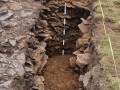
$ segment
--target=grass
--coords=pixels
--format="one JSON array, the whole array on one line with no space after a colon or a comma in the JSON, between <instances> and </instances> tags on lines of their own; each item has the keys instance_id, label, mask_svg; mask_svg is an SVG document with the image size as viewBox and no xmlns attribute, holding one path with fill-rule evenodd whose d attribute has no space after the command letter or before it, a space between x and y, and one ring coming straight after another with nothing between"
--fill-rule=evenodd
<instances>
[{"instance_id":1,"label":"grass","mask_svg":"<svg viewBox=\"0 0 120 90\"><path fill-rule=\"evenodd\" d=\"M115 68L111 53L110 46L110 45L107 38L105 37L101 37L100 41L99 45L100 44L99 52L101 55L101 61L100 62L104 70L104 77L106 80L105 87L106 85L107 90L119 90L118 87L119 84L118 85L118 81L116 75ZM120 59L119 55L120 57L120 46L117 46L118 43L120 44L120 43L119 41L116 45L114 43L113 47L115 57L118 73L120 78L120 63L119 61ZM116 39L120 40L119 36L118 38L112 37L111 38L113 39L112 42L115 43L116 43L115 39ZM119 82L120 82L120 80L119 78Z\"/></svg>"},{"instance_id":2,"label":"grass","mask_svg":"<svg viewBox=\"0 0 120 90\"><path fill-rule=\"evenodd\" d=\"M118 32L115 31L111 28L114 26L116 26L115 23L120 22L120 0L101 0L102 7L105 15L105 22L107 29L107 33L109 33L112 43L114 54L116 62L119 78L119 80L116 76L114 62L112 58L112 56L109 42L107 37L104 35L103 34L104 31L102 27L101 29L98 24L97 31L98 29L97 34L98 35L96 35L98 39L96 39L99 43L98 42L99 46L98 51L99 52L101 56L101 61L100 61L102 68L103 66L104 71L105 85L104 84L105 89L103 90L119 90L119 86L118 81L118 79L120 84L120 31ZM97 21L102 24L102 17L103 19L101 12L100 5L99 7L99 3L97 0L94 5L95 11L95 12L94 16ZM109 21L113 21L112 23Z\"/></svg>"},{"instance_id":3,"label":"grass","mask_svg":"<svg viewBox=\"0 0 120 90\"><path fill-rule=\"evenodd\" d=\"M101 4L103 8L103 12L105 13L105 19L114 21L119 20L120 20L120 0L100 0L102 1ZM101 20L102 18L101 10L99 4L99 2L98 2L94 4L94 8L96 9L95 18L97 20Z\"/></svg>"},{"instance_id":4,"label":"grass","mask_svg":"<svg viewBox=\"0 0 120 90\"><path fill-rule=\"evenodd\" d=\"M108 81L110 81L110 83L108 83L108 87L113 90L119 90L119 88L118 79L115 77L111 77L111 75L108 75L107 78ZM119 78L119 82L120 84L120 80Z\"/></svg>"},{"instance_id":5,"label":"grass","mask_svg":"<svg viewBox=\"0 0 120 90\"><path fill-rule=\"evenodd\" d=\"M114 4L119 5L120 5L120 0L112 0Z\"/></svg>"}]
</instances>

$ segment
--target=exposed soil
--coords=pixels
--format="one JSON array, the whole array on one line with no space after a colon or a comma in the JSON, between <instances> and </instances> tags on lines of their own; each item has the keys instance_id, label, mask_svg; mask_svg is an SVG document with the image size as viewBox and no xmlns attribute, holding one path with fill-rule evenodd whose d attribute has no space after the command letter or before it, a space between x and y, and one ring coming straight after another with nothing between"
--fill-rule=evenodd
<instances>
[{"instance_id":1,"label":"exposed soil","mask_svg":"<svg viewBox=\"0 0 120 90\"><path fill-rule=\"evenodd\" d=\"M4 90L1 88L5 87L5 90L9 90L7 89L14 90L93 90L100 85L93 82L98 80L93 73L94 71L94 66L95 66L93 62L97 62L98 58L97 59L97 54L93 47L94 47L91 40L91 21L92 19L90 7L90 0L66 0L67 6L67 15L64 15L64 8L65 0L57 0L59 1L53 0L22 0L20 4L20 0L16 0L12 2L8 0L1 0L4 1L4 4L8 3L9 7L4 7L0 8L0 20L2 21L3 25L1 28L6 30L1 30L0 33L2 33L2 42L0 45L0 62L2 59L2 65L0 65L3 70L1 68L1 73L0 77L1 81L0 90ZM63 28L66 27L66 34L67 35L63 36ZM63 20L65 16L67 23L65 26L64 27ZM61 55L63 49L66 51L64 56ZM65 41L65 45L62 45L63 38ZM14 25L10 29L10 24ZM94 88L90 89L92 86L96 86ZM6 22L4 22L3 17L5 18ZM13 9L13 12L8 8ZM8 62L6 67L5 63ZM11 23L7 21L9 19ZM10 81L12 77L13 81ZM11 85L12 88L8 87ZM3 84L2 78L4 80ZM7 79L6 77L7 74Z\"/></svg>"},{"instance_id":2,"label":"exposed soil","mask_svg":"<svg viewBox=\"0 0 120 90\"><path fill-rule=\"evenodd\" d=\"M68 4L67 9L67 15L65 16L66 18L67 23L66 26L66 34L67 35L63 36L63 28L64 10L64 2L60 1L59 1L55 3L54 0L51 0L45 4L46 7L50 9L51 10L45 9L42 10L44 11L40 14L40 18L43 20L47 21L48 25L48 29L51 34L52 39L48 40L47 39L47 44L46 51L47 55L51 56L53 56L48 59L48 62L46 66L43 71L44 72L45 84L45 90L76 90L80 89L81 86L82 88L82 83L81 85L78 79L80 74L80 73L75 72L75 70L70 67L70 58L72 57L72 53L76 50L77 50L76 46L76 42L78 39L78 38L82 37L83 33L80 31L78 25L83 22L82 21L80 18L84 18L85 19L90 15L90 11L83 8L75 7L71 5L70 7ZM61 55L62 49L64 49L66 55L64 56ZM62 44L62 40L65 39L65 45L63 48ZM37 37L41 42L41 35L40 37L38 33L37 35Z\"/></svg>"},{"instance_id":3,"label":"exposed soil","mask_svg":"<svg viewBox=\"0 0 120 90\"><path fill-rule=\"evenodd\" d=\"M70 64L69 60L71 56L72 55L64 55L66 56L56 55L58 56L54 56L50 58L49 59L47 65L44 69L45 85L45 90L76 90L79 88L79 84L78 77L79 79L79 74L76 73L75 70L70 68Z\"/></svg>"},{"instance_id":4,"label":"exposed soil","mask_svg":"<svg viewBox=\"0 0 120 90\"><path fill-rule=\"evenodd\" d=\"M70 59L73 55L71 54L79 48L76 48L76 41L80 38L82 38L83 34L78 26L78 25L82 23L82 21L80 18L88 19L86 18L90 15L90 11L86 9L81 7L77 7L72 4L71 5L71 1L67 3L67 15L65 16L67 23L65 29L66 27L66 34L67 35L63 36L63 30L64 8L64 2L62 1L58 1L50 0L49 2L45 3L46 8L40 13L40 19L44 21L46 21L46 25L48 26L46 32L50 32L51 33L51 37L52 39L47 40L46 54L50 56L48 60L47 60L48 62L46 66L43 71L44 72L45 84L45 90L77 90L81 88L83 88L82 85L83 84L78 81L80 73L76 72L75 70L70 67ZM38 32L36 35L40 42L42 39ZM61 55L62 51L63 48L65 51L65 56L63 56ZM65 39L65 46L62 46L62 40ZM83 45L83 49L85 47L87 46ZM84 70L80 70L83 71L84 73Z\"/></svg>"}]
</instances>

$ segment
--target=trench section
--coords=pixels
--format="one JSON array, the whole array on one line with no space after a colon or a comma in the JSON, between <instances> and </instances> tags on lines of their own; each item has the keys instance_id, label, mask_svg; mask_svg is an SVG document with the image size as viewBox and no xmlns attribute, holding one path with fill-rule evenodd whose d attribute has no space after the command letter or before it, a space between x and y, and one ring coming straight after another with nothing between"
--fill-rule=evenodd
<instances>
[{"instance_id":1,"label":"trench section","mask_svg":"<svg viewBox=\"0 0 120 90\"><path fill-rule=\"evenodd\" d=\"M74 56L72 53L77 50L76 45L76 41L80 38L82 38L83 34L78 26L78 25L82 23L81 17L82 18L86 19L90 14L90 12L82 8L76 7L67 7L67 14L68 15L64 16L64 3L60 4L55 4L47 3L46 5L49 10L43 10L43 11L40 15L41 19L47 21L49 31L51 35L51 39L47 40L46 53L50 58L49 57L48 62L47 64L43 70L43 75L45 79L45 90L78 90L80 87L81 89L83 88L82 83L80 83L78 79L79 77L80 71L77 71L70 67L70 58ZM63 36L63 20L65 16L67 23L65 29L66 27L66 34L67 35ZM65 52L65 56L60 55L62 54L61 52L64 47ZM65 39L65 45L63 48L62 44L62 40ZM37 37L40 38L42 37Z\"/></svg>"},{"instance_id":2,"label":"trench section","mask_svg":"<svg viewBox=\"0 0 120 90\"><path fill-rule=\"evenodd\" d=\"M60 1L54 2L56 1L50 1L46 3L45 3L43 8L40 14L40 18L36 23L34 27L31 30L34 34L30 41L28 43L29 48L32 48L32 50L29 50L28 59L31 59L33 68L33 75L37 75L35 85L40 88L45 88L45 90L84 90L88 84L89 80L91 79L91 70L93 63L92 65L90 64L94 61L92 56L94 49L94 47L91 41L91 29L89 28L91 19L90 12L90 11L87 7L83 6L79 6L78 4L84 4L80 2L68 3L67 8L67 15L65 16L67 20L66 29L66 35L64 38L62 34L63 31L64 5L65 4ZM64 46L66 56L61 56L62 47L62 43L63 37L65 40L65 48ZM42 81L38 83L38 79L40 79L41 81L41 77ZM38 90L35 86L33 89L35 90L37 89ZM35 34L35 39L34 37ZM49 55L49 60L48 58ZM90 76L86 76L89 75L90 75Z\"/></svg>"},{"instance_id":3,"label":"trench section","mask_svg":"<svg viewBox=\"0 0 120 90\"><path fill-rule=\"evenodd\" d=\"M62 48L63 50L62 44L62 40L65 39L65 45L64 50L65 48L65 54L72 54L76 49L76 42L79 37L82 37L83 33L79 30L78 24L79 24L83 21L79 18L87 18L89 16L90 12L87 12L87 10L81 8L75 7L76 8L68 7L67 8L67 14L68 15L64 16L64 3L60 4L61 5L57 4L52 3L54 4L48 3L46 5L49 10L43 10L43 11L40 15L40 16L42 20L46 20L48 24L49 31L51 32L51 37L53 38L47 41L46 53L51 56L51 55L60 54L61 54ZM66 18L67 23L66 26L66 34L63 38L63 20L65 16Z\"/></svg>"}]
</instances>

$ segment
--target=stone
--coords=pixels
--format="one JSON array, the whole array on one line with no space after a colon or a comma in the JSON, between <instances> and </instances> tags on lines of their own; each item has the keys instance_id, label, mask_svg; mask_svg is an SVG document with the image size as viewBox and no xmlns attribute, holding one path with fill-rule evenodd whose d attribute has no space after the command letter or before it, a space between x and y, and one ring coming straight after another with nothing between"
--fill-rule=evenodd
<instances>
[{"instance_id":1,"label":"stone","mask_svg":"<svg viewBox=\"0 0 120 90\"><path fill-rule=\"evenodd\" d=\"M10 0L0 0L0 1L4 2L8 2Z\"/></svg>"},{"instance_id":2,"label":"stone","mask_svg":"<svg viewBox=\"0 0 120 90\"><path fill-rule=\"evenodd\" d=\"M0 33L4 32L4 30L0 29Z\"/></svg>"},{"instance_id":3,"label":"stone","mask_svg":"<svg viewBox=\"0 0 120 90\"><path fill-rule=\"evenodd\" d=\"M88 38L83 38L83 45L89 45L90 43L90 39Z\"/></svg>"},{"instance_id":4,"label":"stone","mask_svg":"<svg viewBox=\"0 0 120 90\"><path fill-rule=\"evenodd\" d=\"M84 52L86 48L85 44L83 47L82 45L79 49L80 52L84 53L86 52Z\"/></svg>"},{"instance_id":5,"label":"stone","mask_svg":"<svg viewBox=\"0 0 120 90\"><path fill-rule=\"evenodd\" d=\"M83 22L85 25L89 25L89 22L83 18L80 18Z\"/></svg>"},{"instance_id":6,"label":"stone","mask_svg":"<svg viewBox=\"0 0 120 90\"><path fill-rule=\"evenodd\" d=\"M19 49L23 49L25 47L25 43L24 42L20 42L22 43L19 43L18 47Z\"/></svg>"},{"instance_id":7,"label":"stone","mask_svg":"<svg viewBox=\"0 0 120 90\"><path fill-rule=\"evenodd\" d=\"M78 7L83 7L83 3L77 1L73 1L72 4Z\"/></svg>"},{"instance_id":8,"label":"stone","mask_svg":"<svg viewBox=\"0 0 120 90\"><path fill-rule=\"evenodd\" d=\"M23 76L25 73L25 71L22 65L16 61L13 61L12 65L13 64L16 71L19 76Z\"/></svg>"},{"instance_id":9,"label":"stone","mask_svg":"<svg viewBox=\"0 0 120 90\"><path fill-rule=\"evenodd\" d=\"M88 11L89 11L91 10L87 7L84 7L86 6L82 3L77 1L74 1L71 3L77 7L82 8Z\"/></svg>"},{"instance_id":10,"label":"stone","mask_svg":"<svg viewBox=\"0 0 120 90\"><path fill-rule=\"evenodd\" d=\"M20 4L21 3L15 2L10 5L10 9L14 10L18 10L22 9L22 5Z\"/></svg>"},{"instance_id":11,"label":"stone","mask_svg":"<svg viewBox=\"0 0 120 90\"><path fill-rule=\"evenodd\" d=\"M41 53L40 55L40 51L38 52L35 51L34 55L33 56L33 57L35 61L34 72L32 73L36 73L41 66L42 65L42 61L41 61L45 53Z\"/></svg>"},{"instance_id":12,"label":"stone","mask_svg":"<svg viewBox=\"0 0 120 90\"><path fill-rule=\"evenodd\" d=\"M83 23L79 24L78 26L80 30L83 34L89 33L89 29L88 26Z\"/></svg>"},{"instance_id":13,"label":"stone","mask_svg":"<svg viewBox=\"0 0 120 90\"><path fill-rule=\"evenodd\" d=\"M8 7L4 6L0 8L0 15L2 15L8 13Z\"/></svg>"},{"instance_id":14,"label":"stone","mask_svg":"<svg viewBox=\"0 0 120 90\"><path fill-rule=\"evenodd\" d=\"M45 54L44 54L42 59L41 62L41 67L40 65L39 69L40 74L42 70L47 63L48 56Z\"/></svg>"},{"instance_id":15,"label":"stone","mask_svg":"<svg viewBox=\"0 0 120 90\"><path fill-rule=\"evenodd\" d=\"M42 7L43 10L51 11L49 7L43 6Z\"/></svg>"},{"instance_id":16,"label":"stone","mask_svg":"<svg viewBox=\"0 0 120 90\"><path fill-rule=\"evenodd\" d=\"M43 41L41 43L40 41L40 46L44 47L44 49L47 45L47 43Z\"/></svg>"},{"instance_id":17,"label":"stone","mask_svg":"<svg viewBox=\"0 0 120 90\"><path fill-rule=\"evenodd\" d=\"M1 21L11 18L14 14L15 13L11 10L8 10L8 13L1 15L0 16L0 21Z\"/></svg>"},{"instance_id":18,"label":"stone","mask_svg":"<svg viewBox=\"0 0 120 90\"><path fill-rule=\"evenodd\" d=\"M84 53L86 54L79 54L77 55L76 64L77 65L81 67L81 65L88 65L90 62L90 54L88 53Z\"/></svg>"},{"instance_id":19,"label":"stone","mask_svg":"<svg viewBox=\"0 0 120 90\"><path fill-rule=\"evenodd\" d=\"M25 66L26 67L24 67L26 72L33 72L33 68Z\"/></svg>"},{"instance_id":20,"label":"stone","mask_svg":"<svg viewBox=\"0 0 120 90\"><path fill-rule=\"evenodd\" d=\"M35 59L35 61L38 56L36 55L40 55L40 52L37 52L37 50L35 50L30 53L30 58ZM42 59L42 56L41 57Z\"/></svg>"},{"instance_id":21,"label":"stone","mask_svg":"<svg viewBox=\"0 0 120 90\"><path fill-rule=\"evenodd\" d=\"M89 33L85 34L81 37L84 39L88 39L88 41L89 41L92 35L90 34L92 33Z\"/></svg>"},{"instance_id":22,"label":"stone","mask_svg":"<svg viewBox=\"0 0 120 90\"><path fill-rule=\"evenodd\" d=\"M46 38L47 37L49 37L49 34L48 34L42 33L44 34L38 34L38 36Z\"/></svg>"},{"instance_id":23,"label":"stone","mask_svg":"<svg viewBox=\"0 0 120 90\"><path fill-rule=\"evenodd\" d=\"M0 59L1 63L0 68L0 73L3 73L2 76L1 75L0 77L2 77L3 81L5 78L3 77L9 78L6 80L8 80L15 77L16 76L23 76L25 72L23 66L19 63L18 62L13 60L12 59L12 62L10 58L6 56L7 57L4 57ZM6 67L7 67L7 68L6 69Z\"/></svg>"},{"instance_id":24,"label":"stone","mask_svg":"<svg viewBox=\"0 0 120 90\"><path fill-rule=\"evenodd\" d=\"M31 32L27 32L27 34L31 36L35 36L35 34Z\"/></svg>"},{"instance_id":25,"label":"stone","mask_svg":"<svg viewBox=\"0 0 120 90\"><path fill-rule=\"evenodd\" d=\"M2 58L6 57L6 55L0 53L0 58Z\"/></svg>"},{"instance_id":26,"label":"stone","mask_svg":"<svg viewBox=\"0 0 120 90\"><path fill-rule=\"evenodd\" d=\"M75 8L75 6L74 6L69 3L68 3L65 5L69 8ZM62 6L63 6L63 5L62 4Z\"/></svg>"},{"instance_id":27,"label":"stone","mask_svg":"<svg viewBox=\"0 0 120 90\"><path fill-rule=\"evenodd\" d=\"M41 20L40 22L40 26L44 27L45 29L48 25L48 24L46 20Z\"/></svg>"},{"instance_id":28,"label":"stone","mask_svg":"<svg viewBox=\"0 0 120 90\"><path fill-rule=\"evenodd\" d=\"M13 69L11 69L6 73L9 73L9 75L14 76L16 73L17 72Z\"/></svg>"},{"instance_id":29,"label":"stone","mask_svg":"<svg viewBox=\"0 0 120 90\"><path fill-rule=\"evenodd\" d=\"M55 28L56 26L56 30L58 27L58 31L62 25L61 21L60 23L59 20L55 20L58 22L51 22L51 25Z\"/></svg>"},{"instance_id":30,"label":"stone","mask_svg":"<svg viewBox=\"0 0 120 90\"><path fill-rule=\"evenodd\" d=\"M36 84L36 85L43 84L43 83L45 80L43 76L35 76Z\"/></svg>"},{"instance_id":31,"label":"stone","mask_svg":"<svg viewBox=\"0 0 120 90\"><path fill-rule=\"evenodd\" d=\"M11 26L12 25L8 22L4 21L1 22L1 27L4 28L10 28Z\"/></svg>"},{"instance_id":32,"label":"stone","mask_svg":"<svg viewBox=\"0 0 120 90\"><path fill-rule=\"evenodd\" d=\"M84 39L80 38L76 41L76 48L81 48L79 47L85 44L83 44L83 40Z\"/></svg>"},{"instance_id":33,"label":"stone","mask_svg":"<svg viewBox=\"0 0 120 90\"><path fill-rule=\"evenodd\" d=\"M87 47L84 51L84 53L89 53L90 51L90 47Z\"/></svg>"},{"instance_id":34,"label":"stone","mask_svg":"<svg viewBox=\"0 0 120 90\"><path fill-rule=\"evenodd\" d=\"M33 67L34 67L31 61L29 60L27 60L25 66L24 67L26 72L33 72Z\"/></svg>"},{"instance_id":35,"label":"stone","mask_svg":"<svg viewBox=\"0 0 120 90\"><path fill-rule=\"evenodd\" d=\"M24 65L26 60L25 55L26 54L22 53L18 55L16 56L18 57L16 57L18 61L21 65Z\"/></svg>"},{"instance_id":36,"label":"stone","mask_svg":"<svg viewBox=\"0 0 120 90\"><path fill-rule=\"evenodd\" d=\"M81 53L80 50L76 50L78 51L74 51L73 54L76 55L80 54Z\"/></svg>"},{"instance_id":37,"label":"stone","mask_svg":"<svg viewBox=\"0 0 120 90\"><path fill-rule=\"evenodd\" d=\"M92 16L88 16L87 21L91 21L92 20Z\"/></svg>"},{"instance_id":38,"label":"stone","mask_svg":"<svg viewBox=\"0 0 120 90\"><path fill-rule=\"evenodd\" d=\"M70 64L71 68L75 68L76 66L75 61L76 63L76 57L71 57L70 60Z\"/></svg>"},{"instance_id":39,"label":"stone","mask_svg":"<svg viewBox=\"0 0 120 90\"><path fill-rule=\"evenodd\" d=\"M26 36L19 36L15 38L18 42L19 41L24 38L26 38Z\"/></svg>"},{"instance_id":40,"label":"stone","mask_svg":"<svg viewBox=\"0 0 120 90\"><path fill-rule=\"evenodd\" d=\"M16 44L16 40L12 39L9 39L9 43L13 46L17 45Z\"/></svg>"},{"instance_id":41,"label":"stone","mask_svg":"<svg viewBox=\"0 0 120 90\"><path fill-rule=\"evenodd\" d=\"M30 10L23 10L21 13L21 17L26 17L32 15L34 13Z\"/></svg>"},{"instance_id":42,"label":"stone","mask_svg":"<svg viewBox=\"0 0 120 90\"><path fill-rule=\"evenodd\" d=\"M0 87L9 87L11 84L13 80L9 80L7 81L2 84L0 84ZM0 88L0 90L1 90L1 89Z\"/></svg>"},{"instance_id":43,"label":"stone","mask_svg":"<svg viewBox=\"0 0 120 90\"><path fill-rule=\"evenodd\" d=\"M38 88L40 87L34 86L33 85L32 90L42 90Z\"/></svg>"},{"instance_id":44,"label":"stone","mask_svg":"<svg viewBox=\"0 0 120 90\"><path fill-rule=\"evenodd\" d=\"M80 75L79 80L79 82L83 82L84 76L85 75Z\"/></svg>"},{"instance_id":45,"label":"stone","mask_svg":"<svg viewBox=\"0 0 120 90\"><path fill-rule=\"evenodd\" d=\"M43 84L44 80L44 77L42 76L36 76L35 79L35 84L39 89L40 90L44 90L44 82Z\"/></svg>"},{"instance_id":46,"label":"stone","mask_svg":"<svg viewBox=\"0 0 120 90\"><path fill-rule=\"evenodd\" d=\"M51 36L44 38L43 42L44 41L47 41L52 39L52 37Z\"/></svg>"},{"instance_id":47,"label":"stone","mask_svg":"<svg viewBox=\"0 0 120 90\"><path fill-rule=\"evenodd\" d=\"M89 83L89 81L92 76L91 71L88 72L84 75L80 75L79 80L81 82L83 82L83 86L86 87L87 87L87 86Z\"/></svg>"},{"instance_id":48,"label":"stone","mask_svg":"<svg viewBox=\"0 0 120 90\"><path fill-rule=\"evenodd\" d=\"M44 53L46 51L45 48L46 47L38 46L38 48L40 51L40 53Z\"/></svg>"}]
</instances>

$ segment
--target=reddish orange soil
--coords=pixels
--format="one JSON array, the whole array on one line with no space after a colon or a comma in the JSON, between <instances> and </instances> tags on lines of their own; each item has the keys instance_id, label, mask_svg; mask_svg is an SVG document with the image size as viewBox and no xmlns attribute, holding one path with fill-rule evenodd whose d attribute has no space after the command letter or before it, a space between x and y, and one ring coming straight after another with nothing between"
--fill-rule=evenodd
<instances>
[{"instance_id":1,"label":"reddish orange soil","mask_svg":"<svg viewBox=\"0 0 120 90\"><path fill-rule=\"evenodd\" d=\"M44 73L45 71L44 75L45 79L45 90L78 90L79 86L79 84L78 80L79 76L78 74L74 72L74 70L70 68L69 59L71 56L69 55L62 56L58 55L59 56L54 56L50 58L49 58L47 66L44 68Z\"/></svg>"}]
</instances>

